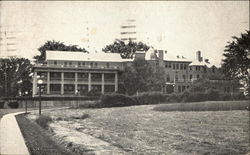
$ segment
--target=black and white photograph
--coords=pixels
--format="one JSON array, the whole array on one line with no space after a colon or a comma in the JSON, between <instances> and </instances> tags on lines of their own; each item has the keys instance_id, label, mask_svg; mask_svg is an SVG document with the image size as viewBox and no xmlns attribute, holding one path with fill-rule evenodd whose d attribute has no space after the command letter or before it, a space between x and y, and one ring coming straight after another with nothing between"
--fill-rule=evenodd
<instances>
[{"instance_id":1,"label":"black and white photograph","mask_svg":"<svg viewBox=\"0 0 250 155\"><path fill-rule=\"evenodd\" d=\"M16 1L0 0L0 155L250 155L250 30L249 26L250 10L250 0L232 1L180 1L176 0L166 1Z\"/></svg>"}]
</instances>

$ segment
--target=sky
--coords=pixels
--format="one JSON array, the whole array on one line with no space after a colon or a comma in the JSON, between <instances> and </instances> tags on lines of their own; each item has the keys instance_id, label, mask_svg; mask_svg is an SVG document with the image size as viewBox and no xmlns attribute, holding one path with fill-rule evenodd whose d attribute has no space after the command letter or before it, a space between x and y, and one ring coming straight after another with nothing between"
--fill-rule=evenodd
<instances>
[{"instance_id":1,"label":"sky","mask_svg":"<svg viewBox=\"0 0 250 155\"><path fill-rule=\"evenodd\" d=\"M89 49L90 52L99 51L106 45L113 43L115 39L120 37L120 27L123 22L128 19L136 19L137 41L141 41L157 49L162 49L166 50L173 55L181 55L194 60L196 51L201 50L203 58L208 58L212 63L218 66L220 65L223 51L228 41L232 41L232 36L237 36L249 29L249 1L156 1L152 2L148 1L96 1L94 2L82 1L1 1L0 24L2 29L11 27L17 31L18 52L22 57L31 58L38 53L38 48L48 40L54 40L63 42L66 44L72 44Z\"/></svg>"}]
</instances>

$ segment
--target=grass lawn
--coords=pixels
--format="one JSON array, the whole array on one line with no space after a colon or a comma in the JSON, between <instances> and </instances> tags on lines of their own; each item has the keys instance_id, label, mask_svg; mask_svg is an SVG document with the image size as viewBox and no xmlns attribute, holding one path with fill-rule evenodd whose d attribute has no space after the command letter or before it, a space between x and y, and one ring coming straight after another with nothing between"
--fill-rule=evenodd
<instances>
[{"instance_id":1,"label":"grass lawn","mask_svg":"<svg viewBox=\"0 0 250 155\"><path fill-rule=\"evenodd\" d=\"M248 101L208 101L204 102L199 102L183 103L167 104L163 104L155 107L154 110L161 111L216 111L241 110L249 110L250 108L250 102Z\"/></svg>"},{"instance_id":2,"label":"grass lawn","mask_svg":"<svg viewBox=\"0 0 250 155\"><path fill-rule=\"evenodd\" d=\"M123 150L129 154L245 154L250 152L249 139L249 111L244 110L222 111L178 112L174 111L170 112L162 112L153 110L156 105L144 105L140 106L136 106L115 108L91 109L70 109L54 111L45 111L44 114L49 115L55 120L53 124L66 128L73 132L73 131L88 134L105 141ZM74 143L75 135L71 133L60 138L70 143ZM88 114L90 117L82 119L78 119L84 114Z\"/></svg>"}]
</instances>

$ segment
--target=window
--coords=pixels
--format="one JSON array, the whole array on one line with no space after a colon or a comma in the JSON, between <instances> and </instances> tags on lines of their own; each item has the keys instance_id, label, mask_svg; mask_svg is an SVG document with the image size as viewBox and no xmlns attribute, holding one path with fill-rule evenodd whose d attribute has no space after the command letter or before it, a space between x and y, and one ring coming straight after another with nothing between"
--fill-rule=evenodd
<instances>
[{"instance_id":1,"label":"window","mask_svg":"<svg viewBox=\"0 0 250 155\"><path fill-rule=\"evenodd\" d=\"M110 63L108 62L106 64L108 69L110 67Z\"/></svg>"},{"instance_id":2,"label":"window","mask_svg":"<svg viewBox=\"0 0 250 155\"><path fill-rule=\"evenodd\" d=\"M176 64L176 69L179 69L179 64Z\"/></svg>"},{"instance_id":3,"label":"window","mask_svg":"<svg viewBox=\"0 0 250 155\"><path fill-rule=\"evenodd\" d=\"M72 64L72 62L69 62L69 66L73 65Z\"/></svg>"},{"instance_id":4,"label":"window","mask_svg":"<svg viewBox=\"0 0 250 155\"><path fill-rule=\"evenodd\" d=\"M189 67L191 71L192 69L191 65L190 67Z\"/></svg>"},{"instance_id":5,"label":"window","mask_svg":"<svg viewBox=\"0 0 250 155\"><path fill-rule=\"evenodd\" d=\"M169 82L170 80L170 75L168 73L166 76L166 81Z\"/></svg>"},{"instance_id":6,"label":"window","mask_svg":"<svg viewBox=\"0 0 250 155\"><path fill-rule=\"evenodd\" d=\"M187 64L184 64L184 70L188 69L187 68Z\"/></svg>"},{"instance_id":7,"label":"window","mask_svg":"<svg viewBox=\"0 0 250 155\"><path fill-rule=\"evenodd\" d=\"M165 68L168 68L168 64L169 63L165 62Z\"/></svg>"},{"instance_id":8,"label":"window","mask_svg":"<svg viewBox=\"0 0 250 155\"><path fill-rule=\"evenodd\" d=\"M97 61L95 64L95 67L99 66L98 65Z\"/></svg>"},{"instance_id":9,"label":"window","mask_svg":"<svg viewBox=\"0 0 250 155\"><path fill-rule=\"evenodd\" d=\"M65 60L64 65L65 66L67 66L67 62Z\"/></svg>"},{"instance_id":10,"label":"window","mask_svg":"<svg viewBox=\"0 0 250 155\"><path fill-rule=\"evenodd\" d=\"M93 67L93 62L90 62L90 66Z\"/></svg>"},{"instance_id":11,"label":"window","mask_svg":"<svg viewBox=\"0 0 250 155\"><path fill-rule=\"evenodd\" d=\"M175 63L173 63L173 69L175 69Z\"/></svg>"},{"instance_id":12,"label":"window","mask_svg":"<svg viewBox=\"0 0 250 155\"><path fill-rule=\"evenodd\" d=\"M81 62L78 62L78 66L80 67L81 66Z\"/></svg>"},{"instance_id":13,"label":"window","mask_svg":"<svg viewBox=\"0 0 250 155\"><path fill-rule=\"evenodd\" d=\"M180 69L183 70L183 64L180 64Z\"/></svg>"},{"instance_id":14,"label":"window","mask_svg":"<svg viewBox=\"0 0 250 155\"><path fill-rule=\"evenodd\" d=\"M85 66L85 62L82 62L82 66Z\"/></svg>"},{"instance_id":15,"label":"window","mask_svg":"<svg viewBox=\"0 0 250 155\"><path fill-rule=\"evenodd\" d=\"M185 82L186 77L187 76L183 75L183 79Z\"/></svg>"},{"instance_id":16,"label":"window","mask_svg":"<svg viewBox=\"0 0 250 155\"><path fill-rule=\"evenodd\" d=\"M175 77L175 81L178 81L178 74L176 74Z\"/></svg>"},{"instance_id":17,"label":"window","mask_svg":"<svg viewBox=\"0 0 250 155\"><path fill-rule=\"evenodd\" d=\"M198 73L197 75L197 79L201 78L200 77Z\"/></svg>"},{"instance_id":18,"label":"window","mask_svg":"<svg viewBox=\"0 0 250 155\"><path fill-rule=\"evenodd\" d=\"M57 61L54 61L54 65L57 65Z\"/></svg>"},{"instance_id":19,"label":"window","mask_svg":"<svg viewBox=\"0 0 250 155\"><path fill-rule=\"evenodd\" d=\"M171 62L169 62L169 68L171 68Z\"/></svg>"},{"instance_id":20,"label":"window","mask_svg":"<svg viewBox=\"0 0 250 155\"><path fill-rule=\"evenodd\" d=\"M192 75L190 73L190 81L192 79Z\"/></svg>"}]
</instances>

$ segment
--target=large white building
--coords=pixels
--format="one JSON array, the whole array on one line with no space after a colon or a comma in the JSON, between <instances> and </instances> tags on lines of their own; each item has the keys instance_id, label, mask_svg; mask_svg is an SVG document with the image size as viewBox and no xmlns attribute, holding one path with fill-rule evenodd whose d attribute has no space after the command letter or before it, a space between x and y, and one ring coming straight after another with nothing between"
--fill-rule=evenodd
<instances>
[{"instance_id":1,"label":"large white building","mask_svg":"<svg viewBox=\"0 0 250 155\"><path fill-rule=\"evenodd\" d=\"M164 50L157 50L150 48L147 52L137 51L133 59L122 59L119 53L92 53L92 54L80 52L60 51L46 51L46 59L44 64L36 64L33 69L34 74L33 79L33 96L38 95L37 80L38 82L37 75L42 79L43 95L62 95L66 96L83 95L91 91L98 93L114 92L118 91L119 76L127 65L131 65L132 61L139 58L148 61L151 65L163 67L166 84L163 91L166 93L178 92L182 92L190 86L195 80L209 76L216 76L220 73L216 66L210 64L209 60L201 58L201 52L199 51L195 54L197 55L196 60L191 60L181 56L174 56ZM217 82L224 83L219 89L224 92L229 92L234 89L227 83L228 81L215 81L215 88Z\"/></svg>"}]
</instances>

